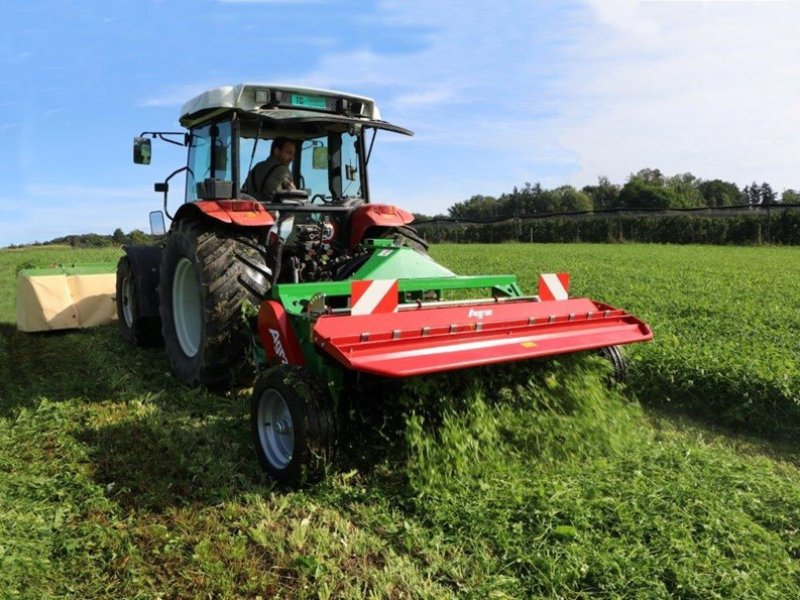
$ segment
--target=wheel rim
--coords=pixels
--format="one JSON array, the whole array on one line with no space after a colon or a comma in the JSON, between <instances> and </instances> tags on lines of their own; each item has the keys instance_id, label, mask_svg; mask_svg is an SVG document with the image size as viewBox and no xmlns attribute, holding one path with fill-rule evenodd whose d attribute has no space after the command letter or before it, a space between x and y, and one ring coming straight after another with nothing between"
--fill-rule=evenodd
<instances>
[{"instance_id":1,"label":"wheel rim","mask_svg":"<svg viewBox=\"0 0 800 600\"><path fill-rule=\"evenodd\" d=\"M271 388L264 391L259 400L257 416L257 427L260 446L269 464L278 469L284 469L292 459L294 444L293 422L287 405L284 398L277 390Z\"/></svg>"},{"instance_id":2,"label":"wheel rim","mask_svg":"<svg viewBox=\"0 0 800 600\"><path fill-rule=\"evenodd\" d=\"M122 310L125 323L128 328L133 328L133 284L131 275L128 275L123 278L122 285Z\"/></svg>"},{"instance_id":3,"label":"wheel rim","mask_svg":"<svg viewBox=\"0 0 800 600\"><path fill-rule=\"evenodd\" d=\"M200 293L195 265L187 258L183 257L178 262L174 270L172 295L173 313L176 335L180 346L184 354L188 357L194 357L199 350L203 325L203 316Z\"/></svg>"}]
</instances>

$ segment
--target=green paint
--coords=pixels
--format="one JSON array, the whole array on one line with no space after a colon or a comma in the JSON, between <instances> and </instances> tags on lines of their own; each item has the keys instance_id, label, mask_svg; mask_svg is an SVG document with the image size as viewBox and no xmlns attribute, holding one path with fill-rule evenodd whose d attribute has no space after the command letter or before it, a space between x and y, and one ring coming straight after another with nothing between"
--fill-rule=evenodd
<instances>
[{"instance_id":1,"label":"green paint","mask_svg":"<svg viewBox=\"0 0 800 600\"><path fill-rule=\"evenodd\" d=\"M410 248L390 246L382 248L377 248L368 261L357 271L356 279L405 279L435 277L445 277L454 276L453 272L435 262L430 258Z\"/></svg>"},{"instance_id":2,"label":"green paint","mask_svg":"<svg viewBox=\"0 0 800 600\"><path fill-rule=\"evenodd\" d=\"M325 97L295 94L292 94L291 101L292 106L319 109L326 109L326 102Z\"/></svg>"}]
</instances>

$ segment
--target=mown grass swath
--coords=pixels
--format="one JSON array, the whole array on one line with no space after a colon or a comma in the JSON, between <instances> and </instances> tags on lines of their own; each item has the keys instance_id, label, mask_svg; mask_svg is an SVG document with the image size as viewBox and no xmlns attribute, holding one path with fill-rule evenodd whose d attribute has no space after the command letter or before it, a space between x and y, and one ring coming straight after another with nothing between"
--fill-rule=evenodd
<instances>
[{"instance_id":1,"label":"mown grass swath","mask_svg":"<svg viewBox=\"0 0 800 600\"><path fill-rule=\"evenodd\" d=\"M0 252L0 472L0 588L7 597L292 597L307 598L420 597L614 597L791 598L800 594L800 477L793 442L769 438L779 425L796 420L798 300L796 257L786 249L629 246L517 246L434 247L434 257L462 273L517 272L529 291L539 271L571 271L573 292L624 306L654 326L656 342L630 348L630 388L609 388L605 362L586 356L414 380L402 388L376 390L352 405L347 446L324 484L298 492L281 492L262 477L251 447L246 412L247 391L221 396L176 385L161 351L136 349L124 344L114 328L29 336L14 331L13 288L18 267L115 259L97 251L48 250ZM759 438L728 434L680 417L688 411L761 433ZM653 406L676 406L683 412L664 414Z\"/></svg>"}]
</instances>

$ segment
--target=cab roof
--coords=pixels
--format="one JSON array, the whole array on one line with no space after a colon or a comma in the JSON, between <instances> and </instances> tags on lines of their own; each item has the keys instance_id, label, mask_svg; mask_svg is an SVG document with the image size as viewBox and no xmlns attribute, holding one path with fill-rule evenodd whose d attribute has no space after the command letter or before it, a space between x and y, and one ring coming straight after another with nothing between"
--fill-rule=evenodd
<instances>
[{"instance_id":1,"label":"cab roof","mask_svg":"<svg viewBox=\"0 0 800 600\"><path fill-rule=\"evenodd\" d=\"M211 112L228 109L235 109L245 112L261 113L265 110L307 110L313 113L326 113L347 115L376 121L380 120L380 113L373 99L362 96L331 90L272 84L243 83L231 86L218 87L201 93L184 104L180 114L180 123L185 126Z\"/></svg>"},{"instance_id":2,"label":"cab roof","mask_svg":"<svg viewBox=\"0 0 800 600\"><path fill-rule=\"evenodd\" d=\"M381 120L379 111L374 101L368 97L330 90L285 85L246 83L216 88L204 92L185 103L181 109L180 124L188 128L206 122L217 116L233 110L250 114L279 126L289 126L305 124L322 126L333 123L356 125L392 131L407 135L414 135L411 131Z\"/></svg>"}]
</instances>

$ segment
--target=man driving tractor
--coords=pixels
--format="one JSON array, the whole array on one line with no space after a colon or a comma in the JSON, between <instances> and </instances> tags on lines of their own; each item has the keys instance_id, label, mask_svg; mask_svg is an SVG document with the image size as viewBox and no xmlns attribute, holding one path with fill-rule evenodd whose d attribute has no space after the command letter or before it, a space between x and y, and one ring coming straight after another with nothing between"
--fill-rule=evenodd
<instances>
[{"instance_id":1,"label":"man driving tractor","mask_svg":"<svg viewBox=\"0 0 800 600\"><path fill-rule=\"evenodd\" d=\"M269 158L255 165L249 174L242 189L246 193L262 202L272 202L276 191L290 191L296 189L289 166L295 157L296 148L295 141L286 137L276 137L272 142Z\"/></svg>"}]
</instances>

